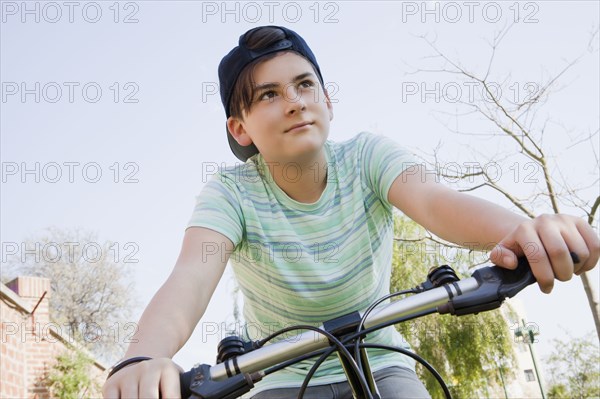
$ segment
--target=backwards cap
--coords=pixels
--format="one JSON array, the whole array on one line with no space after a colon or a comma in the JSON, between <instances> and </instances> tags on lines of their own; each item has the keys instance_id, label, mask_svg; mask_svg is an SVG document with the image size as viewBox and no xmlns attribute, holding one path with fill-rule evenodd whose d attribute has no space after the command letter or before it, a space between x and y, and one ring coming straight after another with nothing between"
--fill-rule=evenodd
<instances>
[{"instance_id":1,"label":"backwards cap","mask_svg":"<svg viewBox=\"0 0 600 399\"><path fill-rule=\"evenodd\" d=\"M288 50L292 50L302 55L314 65L321 83L323 83L323 79L318 64L314 55L303 38L293 31L284 27L270 25L267 27L277 28L285 33L285 38L274 43L264 48L256 49L252 50L247 47L246 40L255 30L266 27L265 26L257 27L250 30L240 36L238 46L231 50L221 61L218 68L218 72L220 84L220 93L222 102L226 113L226 117L230 118L230 103L233 90L238 77L244 68L253 61L268 54ZM235 156L244 162L250 157L258 153L258 149L252 144L248 146L241 146L237 142L231 135L226 127L227 134L230 147Z\"/></svg>"}]
</instances>

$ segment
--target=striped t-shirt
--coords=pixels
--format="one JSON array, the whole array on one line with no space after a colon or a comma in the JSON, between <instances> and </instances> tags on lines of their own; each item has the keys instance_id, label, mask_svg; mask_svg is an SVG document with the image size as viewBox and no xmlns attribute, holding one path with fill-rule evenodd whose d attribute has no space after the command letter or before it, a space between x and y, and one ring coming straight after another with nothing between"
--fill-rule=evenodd
<instances>
[{"instance_id":1,"label":"striped t-shirt","mask_svg":"<svg viewBox=\"0 0 600 399\"><path fill-rule=\"evenodd\" d=\"M276 185L270 174L269 167L259 153L242 164L220 169L202 189L188 226L208 227L228 237L236 247L229 261L244 298L243 314L245 323L244 338L254 340L262 338L279 329L296 324L320 325L326 321L357 310L365 310L372 302L389 293L393 238L393 208L386 197L392 182L409 166L415 163L414 156L387 137L364 132L345 142L326 141L327 185L319 200L311 204L295 201ZM314 363L314 359L301 362L265 377L248 395L268 389L300 386L307 372ZM414 362L406 356L378 350L368 350L372 372L393 365L399 365L414 369ZM338 358L332 355L321 366L311 380L311 385L339 382L345 380ZM405 347L409 345L391 325L368 336L366 341ZM288 178L297 178L297 170L288 167ZM312 173L324 173L324 168L315 168Z\"/></svg>"}]
</instances>

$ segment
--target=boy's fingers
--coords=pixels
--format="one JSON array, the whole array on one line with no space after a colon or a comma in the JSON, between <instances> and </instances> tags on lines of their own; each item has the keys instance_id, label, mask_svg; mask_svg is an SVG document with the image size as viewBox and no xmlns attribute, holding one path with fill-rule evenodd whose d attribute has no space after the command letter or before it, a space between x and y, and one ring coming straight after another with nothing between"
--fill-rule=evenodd
<instances>
[{"instance_id":1,"label":"boy's fingers","mask_svg":"<svg viewBox=\"0 0 600 399\"><path fill-rule=\"evenodd\" d=\"M158 368L153 368L148 365L141 365L142 370L140 370L141 374L139 381L139 390L140 398L157 399L159 398L159 386L161 375L161 370Z\"/></svg>"},{"instance_id":2,"label":"boy's fingers","mask_svg":"<svg viewBox=\"0 0 600 399\"><path fill-rule=\"evenodd\" d=\"M544 219L535 225L527 224L522 224L499 243L490 254L490 260L497 265L513 270L517 264L517 256L525 255L542 292L548 293L552 291L555 278L561 281L566 281L572 278L573 273L580 274L595 267L600 257L600 241L594 230L582 220L575 223L564 223L560 225L545 223Z\"/></svg>"},{"instance_id":3,"label":"boy's fingers","mask_svg":"<svg viewBox=\"0 0 600 399\"><path fill-rule=\"evenodd\" d=\"M529 262L532 272L534 275L542 292L549 293L552 291L554 284L554 272L548 257L541 242L538 237L537 242L527 242L528 247L532 249L529 253L526 251L527 258Z\"/></svg>"},{"instance_id":4,"label":"boy's fingers","mask_svg":"<svg viewBox=\"0 0 600 399\"><path fill-rule=\"evenodd\" d=\"M490 253L490 261L496 265L509 269L516 269L518 262L518 260L516 252L521 253L518 249L513 251L505 245L507 241L503 241L494 247Z\"/></svg>"},{"instance_id":5,"label":"boy's fingers","mask_svg":"<svg viewBox=\"0 0 600 399\"><path fill-rule=\"evenodd\" d=\"M581 254L577 253L580 257L582 265L577 274L591 270L596 266L600 257L600 239L594 230L580 218L576 224L576 226L578 231L585 243L587 250ZM586 253L588 257L584 257Z\"/></svg>"},{"instance_id":6,"label":"boy's fingers","mask_svg":"<svg viewBox=\"0 0 600 399\"><path fill-rule=\"evenodd\" d=\"M160 391L163 398L181 399L180 374L176 369L172 368L163 372L160 383Z\"/></svg>"},{"instance_id":7,"label":"boy's fingers","mask_svg":"<svg viewBox=\"0 0 600 399\"><path fill-rule=\"evenodd\" d=\"M103 392L103 398L106 399L119 399L119 391L117 387L111 385L110 387L104 387Z\"/></svg>"},{"instance_id":8,"label":"boy's fingers","mask_svg":"<svg viewBox=\"0 0 600 399\"><path fill-rule=\"evenodd\" d=\"M570 259L573 265L574 274L578 275L582 273L585 266L586 262L589 257L589 251L587 247L586 243L582 237L575 228L575 234L562 234L564 240L569 249L570 255Z\"/></svg>"},{"instance_id":9,"label":"boy's fingers","mask_svg":"<svg viewBox=\"0 0 600 399\"><path fill-rule=\"evenodd\" d=\"M567 281L571 279L574 271L574 263L570 254L569 248L562 235L560 230L556 227L548 227L538 231L539 236L543 245L543 249L546 254L554 276L560 281Z\"/></svg>"},{"instance_id":10,"label":"boy's fingers","mask_svg":"<svg viewBox=\"0 0 600 399\"><path fill-rule=\"evenodd\" d=\"M138 385L136 384L125 384L127 385L121 387L121 395L116 397L118 397L122 399L132 399L139 398L138 391Z\"/></svg>"},{"instance_id":11,"label":"boy's fingers","mask_svg":"<svg viewBox=\"0 0 600 399\"><path fill-rule=\"evenodd\" d=\"M531 268L532 272L535 277L542 292L547 293L551 293L554 283L554 272L551 264L537 231L529 225L521 225L512 233L500 242L499 245L510 249L518 255L525 255ZM519 248L515 251L513 248Z\"/></svg>"}]
</instances>

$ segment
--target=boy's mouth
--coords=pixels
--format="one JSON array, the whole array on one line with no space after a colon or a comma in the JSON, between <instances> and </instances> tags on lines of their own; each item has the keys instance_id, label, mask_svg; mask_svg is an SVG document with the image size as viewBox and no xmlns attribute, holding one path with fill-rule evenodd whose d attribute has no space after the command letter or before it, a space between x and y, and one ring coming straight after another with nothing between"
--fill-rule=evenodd
<instances>
[{"instance_id":1,"label":"boy's mouth","mask_svg":"<svg viewBox=\"0 0 600 399\"><path fill-rule=\"evenodd\" d=\"M298 128L309 125L311 125L314 123L312 122L301 122L292 126L288 129L284 131L286 133Z\"/></svg>"}]
</instances>

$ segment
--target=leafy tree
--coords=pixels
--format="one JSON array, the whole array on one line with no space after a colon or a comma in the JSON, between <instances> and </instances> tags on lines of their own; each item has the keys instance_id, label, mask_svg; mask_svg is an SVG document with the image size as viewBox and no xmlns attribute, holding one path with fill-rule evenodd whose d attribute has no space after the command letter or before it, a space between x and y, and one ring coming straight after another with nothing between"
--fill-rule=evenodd
<instances>
[{"instance_id":1,"label":"leafy tree","mask_svg":"<svg viewBox=\"0 0 600 399\"><path fill-rule=\"evenodd\" d=\"M553 339L553 352L546 358L551 378L549 396L556 398L596 398L600 396L600 349L593 333L589 333L586 337L575 338L567 334L567 340Z\"/></svg>"},{"instance_id":2,"label":"leafy tree","mask_svg":"<svg viewBox=\"0 0 600 399\"><path fill-rule=\"evenodd\" d=\"M509 326L499 309L478 314L458 317L445 315L432 315L399 324L397 328L416 352L436 368L448 385L454 397L479 397L486 392L490 384L495 383L500 386L512 378L515 361ZM461 277L467 276L467 266L483 261L483 255L449 246L440 246L424 238L424 229L406 217L395 217L395 241L391 287L392 292L415 287L424 281L430 267L449 263ZM417 372L434 398L443 397L443 393L437 381L426 369L418 367Z\"/></svg>"},{"instance_id":3,"label":"leafy tree","mask_svg":"<svg viewBox=\"0 0 600 399\"><path fill-rule=\"evenodd\" d=\"M49 389L53 397L61 399L76 399L88 397L94 392L97 392L99 388L90 374L90 369L93 363L91 359L81 351L73 350L61 354L56 358L56 362L52 367L47 375L46 380Z\"/></svg>"},{"instance_id":4,"label":"leafy tree","mask_svg":"<svg viewBox=\"0 0 600 399\"><path fill-rule=\"evenodd\" d=\"M570 395L568 393L567 388L565 385L561 384L556 384L558 385L552 385L548 391L547 395L549 399L571 399Z\"/></svg>"},{"instance_id":5,"label":"leafy tree","mask_svg":"<svg viewBox=\"0 0 600 399\"><path fill-rule=\"evenodd\" d=\"M4 282L19 275L45 277L51 280L50 312L51 320L60 326L61 331L68 339L79 343L104 361L112 363L124 349L128 336L132 336L135 329L135 323L127 322L136 304L132 295L132 284L128 283L129 269L117 263L132 252L117 254L119 249L111 241L99 242L96 235L89 231L48 228L37 237L27 239L22 245L22 252L8 259L8 273L2 276Z\"/></svg>"}]
</instances>

